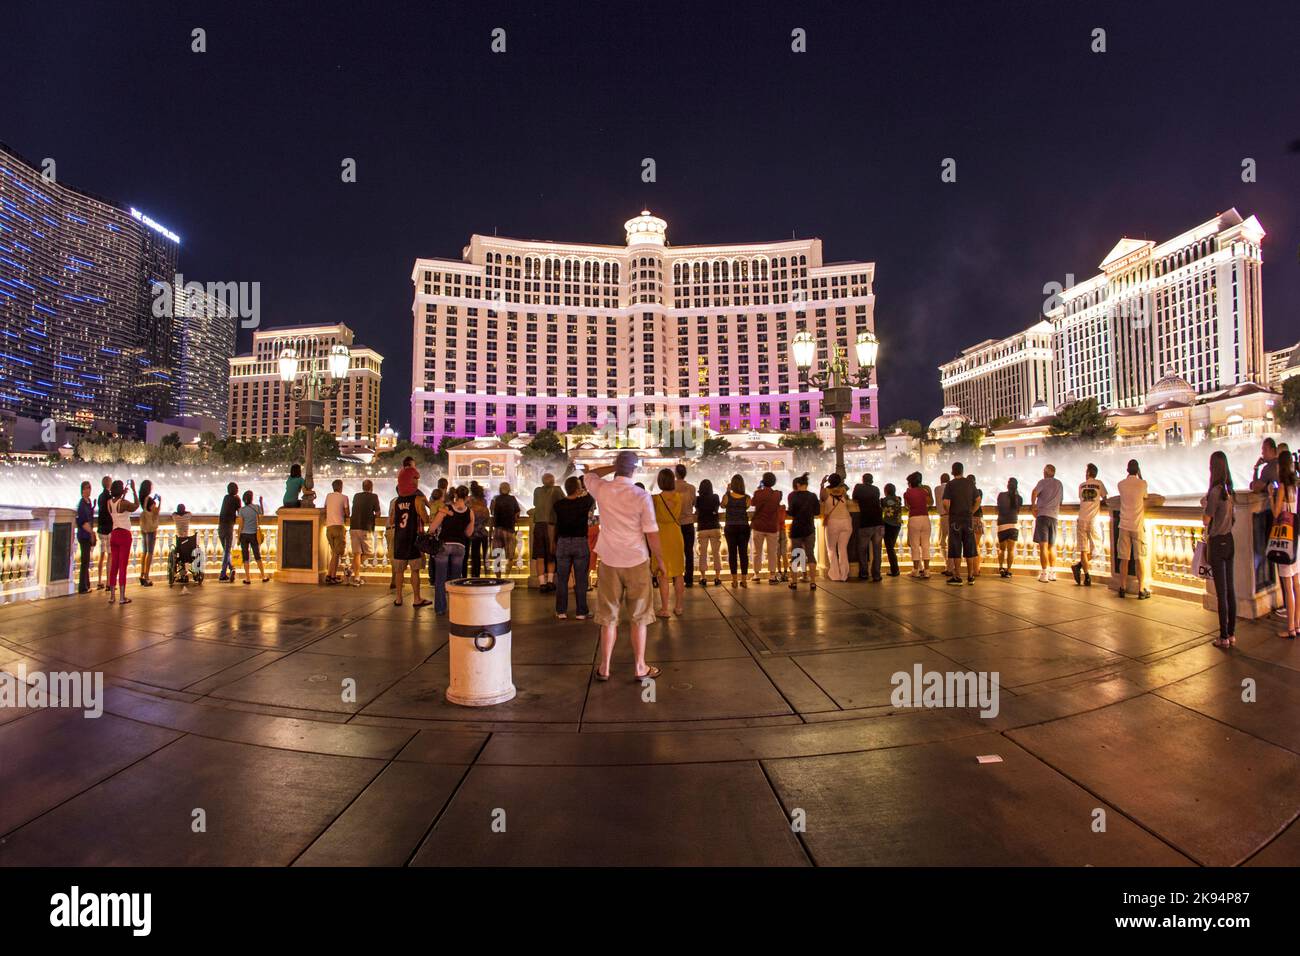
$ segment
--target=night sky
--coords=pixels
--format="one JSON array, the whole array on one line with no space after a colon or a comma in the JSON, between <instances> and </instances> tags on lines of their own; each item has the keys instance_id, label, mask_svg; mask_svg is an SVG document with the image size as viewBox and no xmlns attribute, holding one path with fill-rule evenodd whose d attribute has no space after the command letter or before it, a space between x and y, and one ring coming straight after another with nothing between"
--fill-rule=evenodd
<instances>
[{"instance_id":1,"label":"night sky","mask_svg":"<svg viewBox=\"0 0 1300 956\"><path fill-rule=\"evenodd\" d=\"M741 242L820 236L826 260L875 260L883 424L902 416L927 420L940 410L937 364L983 338L1007 335L1037 321L1047 281L1089 277L1120 235L1164 240L1234 205L1266 228L1264 282L1266 346L1275 349L1300 338L1300 150L1300 22L1294 3L1084 3L1065 0L803 4L312 2L7 2L0 14L0 139L33 161L56 158L60 181L136 206L182 236L181 266L187 280L261 282L263 326L343 321L385 356L383 413L404 436L409 428L412 268L416 256L458 258L471 233L621 244L623 221L645 206L668 220L670 243ZM507 53L492 54L489 34L498 25L507 31ZM193 27L207 30L207 53L189 52ZM339 180L344 157L358 160L358 183ZM806 29L808 53L791 53L791 29ZM1090 52L1092 28L1105 28L1108 53ZM957 183L939 181L944 157L957 159ZM642 158L656 159L658 182L641 183ZM1258 183L1241 182L1244 157L1258 161Z\"/></svg>"}]
</instances>

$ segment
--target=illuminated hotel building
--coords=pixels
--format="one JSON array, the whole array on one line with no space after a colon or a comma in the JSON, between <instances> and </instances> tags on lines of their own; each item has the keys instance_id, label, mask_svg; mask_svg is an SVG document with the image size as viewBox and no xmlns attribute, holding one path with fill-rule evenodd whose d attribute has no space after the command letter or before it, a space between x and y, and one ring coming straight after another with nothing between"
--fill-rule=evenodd
<instances>
[{"instance_id":1,"label":"illuminated hotel building","mask_svg":"<svg viewBox=\"0 0 1300 956\"><path fill-rule=\"evenodd\" d=\"M297 428L297 403L292 399L291 386L281 380L279 366L280 352L289 347L299 355L327 354L333 345L346 345L350 352L350 370L336 397L324 401L325 430L343 441L374 446L380 432L379 417L382 356L373 350L355 345L353 331L343 323L260 329L254 332L252 353L229 359L227 435L238 440L266 440L274 435L292 435Z\"/></svg>"},{"instance_id":2,"label":"illuminated hotel building","mask_svg":"<svg viewBox=\"0 0 1300 956\"><path fill-rule=\"evenodd\" d=\"M186 289L184 285L174 291L176 295L173 347L175 378L172 400L172 416L210 418L220 423L224 433L227 423L230 360L235 356L237 320L221 296L202 291Z\"/></svg>"},{"instance_id":3,"label":"illuminated hotel building","mask_svg":"<svg viewBox=\"0 0 1300 956\"><path fill-rule=\"evenodd\" d=\"M89 426L99 421L142 433L144 421L159 420L171 413L173 324L170 315L153 315L154 282L171 282L177 265L180 238L138 211L45 178L41 170L0 144L0 409L28 418Z\"/></svg>"},{"instance_id":4,"label":"illuminated hotel building","mask_svg":"<svg viewBox=\"0 0 1300 956\"><path fill-rule=\"evenodd\" d=\"M1045 320L1022 332L1001 340L987 340L964 350L957 358L939 367L945 406L955 406L974 423L987 424L999 418L1024 419L1037 403L1051 404L1053 400L1053 326Z\"/></svg>"},{"instance_id":5,"label":"illuminated hotel building","mask_svg":"<svg viewBox=\"0 0 1300 956\"><path fill-rule=\"evenodd\" d=\"M819 392L801 387L789 346L796 331L810 329L819 341L818 365L829 362L828 344L840 346L854 372L856 333L873 329L875 263L824 263L819 238L753 244L669 246L666 221L645 212L625 223L625 245L558 243L472 235L459 260L417 258L412 272L414 333L411 438L415 442L435 446L445 437L572 429L575 425L664 420L685 424L697 421L713 429L812 430L819 415ZM876 382L854 391L852 419L877 425Z\"/></svg>"},{"instance_id":6,"label":"illuminated hotel building","mask_svg":"<svg viewBox=\"0 0 1300 956\"><path fill-rule=\"evenodd\" d=\"M1097 275L1062 291L1047 316L1053 327L1056 407L1071 399L1095 397L1103 408L1143 407L1154 384L1171 371L1182 378L1200 395L1250 381L1264 383L1267 375L1262 332L1261 243L1265 233L1255 216L1244 219L1233 208L1165 242L1124 238L1106 256Z\"/></svg>"}]
</instances>

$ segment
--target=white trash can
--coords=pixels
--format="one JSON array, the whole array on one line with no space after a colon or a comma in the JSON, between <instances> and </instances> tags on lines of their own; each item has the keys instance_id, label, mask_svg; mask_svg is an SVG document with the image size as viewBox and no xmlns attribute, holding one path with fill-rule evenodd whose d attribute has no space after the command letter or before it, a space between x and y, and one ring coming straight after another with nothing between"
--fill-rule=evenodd
<instances>
[{"instance_id":1,"label":"white trash can","mask_svg":"<svg viewBox=\"0 0 1300 956\"><path fill-rule=\"evenodd\" d=\"M516 694L511 667L511 625L510 594L514 586L511 581L497 578L462 578L447 583L449 622L449 663L450 679L445 698L451 703L466 706L489 706L511 700Z\"/></svg>"}]
</instances>

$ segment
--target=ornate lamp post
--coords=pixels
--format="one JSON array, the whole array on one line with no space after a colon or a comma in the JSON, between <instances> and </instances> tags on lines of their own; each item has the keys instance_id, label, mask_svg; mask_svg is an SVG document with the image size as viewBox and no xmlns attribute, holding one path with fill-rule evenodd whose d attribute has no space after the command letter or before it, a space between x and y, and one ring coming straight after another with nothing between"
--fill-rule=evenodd
<instances>
[{"instance_id":1,"label":"ornate lamp post","mask_svg":"<svg viewBox=\"0 0 1300 956\"><path fill-rule=\"evenodd\" d=\"M335 344L326 351L319 340L308 339L298 343L299 348L287 347L282 350L278 360L280 377L297 403L297 422L306 428L305 458L304 465L305 499L314 498L313 477L314 430L324 425L324 403L336 396L347 377L350 366L350 349L344 344Z\"/></svg>"},{"instance_id":2,"label":"ornate lamp post","mask_svg":"<svg viewBox=\"0 0 1300 956\"><path fill-rule=\"evenodd\" d=\"M833 416L835 427L836 473L847 478L844 457L843 419L852 409L852 389L869 386L872 371L876 364L879 347L878 338L870 331L861 331L854 344L859 366L856 373L850 373L845 355L838 346L834 346L830 363L825 369L814 372L812 368L816 357L817 343L812 331L804 330L794 334L792 349L802 385L819 389L822 393L821 408Z\"/></svg>"}]
</instances>

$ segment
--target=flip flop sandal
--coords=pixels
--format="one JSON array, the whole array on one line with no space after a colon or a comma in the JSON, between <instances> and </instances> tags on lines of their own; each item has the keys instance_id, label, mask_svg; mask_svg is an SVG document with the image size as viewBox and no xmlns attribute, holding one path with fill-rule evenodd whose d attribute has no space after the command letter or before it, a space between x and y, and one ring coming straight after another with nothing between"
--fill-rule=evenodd
<instances>
[{"instance_id":1,"label":"flip flop sandal","mask_svg":"<svg viewBox=\"0 0 1300 956\"><path fill-rule=\"evenodd\" d=\"M610 680L610 674L601 674L597 669L594 673L595 678L597 681L606 682Z\"/></svg>"},{"instance_id":2,"label":"flip flop sandal","mask_svg":"<svg viewBox=\"0 0 1300 956\"><path fill-rule=\"evenodd\" d=\"M433 603L431 600L426 599L422 599L411 606L414 608L418 608L430 605Z\"/></svg>"},{"instance_id":3,"label":"flip flop sandal","mask_svg":"<svg viewBox=\"0 0 1300 956\"><path fill-rule=\"evenodd\" d=\"M662 673L661 669L653 665L649 665L649 670L644 674L633 677L633 681L638 683L648 678L654 679L659 677Z\"/></svg>"}]
</instances>

